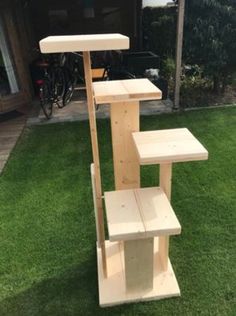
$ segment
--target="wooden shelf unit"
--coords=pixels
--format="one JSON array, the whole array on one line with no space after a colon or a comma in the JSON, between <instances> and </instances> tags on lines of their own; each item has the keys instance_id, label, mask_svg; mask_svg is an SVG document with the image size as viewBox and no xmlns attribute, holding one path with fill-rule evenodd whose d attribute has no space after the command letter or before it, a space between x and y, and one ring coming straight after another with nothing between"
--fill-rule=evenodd
<instances>
[{"instance_id":1,"label":"wooden shelf unit","mask_svg":"<svg viewBox=\"0 0 236 316\"><path fill-rule=\"evenodd\" d=\"M181 233L181 227L170 204L171 194L172 162L207 159L208 155L207 151L187 129L180 129L161 131L139 132L139 101L144 100L161 99L161 91L147 79L138 79L107 81L92 83L92 77L90 51L97 51L129 48L129 38L120 34L99 34L97 35L53 36L40 40L40 48L43 53L51 53L83 51L83 56L93 159L91 167L91 174L97 235L97 261L98 267L99 301L101 306L110 306L120 304L165 298L180 295L179 287L169 259L169 236ZM115 186L115 192L105 192L105 202L107 214L109 235L110 241L105 240L100 165L99 151L96 120L95 102L99 104L109 103L110 107ZM147 188L140 188L140 168L141 164L160 164L160 172L159 187Z\"/></svg>"}]
</instances>

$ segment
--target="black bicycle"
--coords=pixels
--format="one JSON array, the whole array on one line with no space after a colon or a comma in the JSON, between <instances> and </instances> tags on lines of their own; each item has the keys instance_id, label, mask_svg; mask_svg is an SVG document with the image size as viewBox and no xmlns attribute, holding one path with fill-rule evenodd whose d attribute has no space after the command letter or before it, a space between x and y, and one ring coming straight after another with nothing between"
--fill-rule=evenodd
<instances>
[{"instance_id":1,"label":"black bicycle","mask_svg":"<svg viewBox=\"0 0 236 316\"><path fill-rule=\"evenodd\" d=\"M39 94L40 104L45 115L47 119L51 118L53 110L53 106L56 105L60 108L62 108L70 102L72 98L76 85L79 81L84 82L83 76L81 74L81 64L82 56L77 53L63 53L59 54L51 54L43 57L45 58L37 62L37 67L43 68L43 78L36 82L39 89Z\"/></svg>"},{"instance_id":2,"label":"black bicycle","mask_svg":"<svg viewBox=\"0 0 236 316\"><path fill-rule=\"evenodd\" d=\"M70 53L66 53L66 59L65 64L63 68L65 78L65 82L66 86L65 87L65 91L63 97L63 106L66 106L71 100L73 96L75 88L78 83L80 83L84 84L84 77L82 69L83 69L83 59L81 54L74 52Z\"/></svg>"},{"instance_id":3,"label":"black bicycle","mask_svg":"<svg viewBox=\"0 0 236 316\"><path fill-rule=\"evenodd\" d=\"M38 62L37 66L43 68L44 76L42 80L38 80L39 90L39 94L40 104L45 115L49 119L52 115L53 108L54 104L61 108L64 106L63 101L63 97L65 93L66 85L65 77L63 69L63 65L65 62L65 54L56 54L51 56L46 59Z\"/></svg>"}]
</instances>

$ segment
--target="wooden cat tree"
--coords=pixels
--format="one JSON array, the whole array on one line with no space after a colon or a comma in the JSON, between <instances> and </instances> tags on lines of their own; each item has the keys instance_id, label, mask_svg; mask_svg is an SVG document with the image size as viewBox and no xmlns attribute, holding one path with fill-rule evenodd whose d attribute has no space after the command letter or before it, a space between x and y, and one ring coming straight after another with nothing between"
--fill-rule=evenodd
<instances>
[{"instance_id":1,"label":"wooden cat tree","mask_svg":"<svg viewBox=\"0 0 236 316\"><path fill-rule=\"evenodd\" d=\"M101 306L108 306L131 302L160 299L180 295L179 287L169 259L169 236L180 234L181 226L170 204L172 167L172 163L208 159L208 152L192 134L187 128L143 132L139 132L139 101L146 100L161 99L161 91L147 79L135 79L111 81L92 82L90 51L118 50L129 48L129 38L120 34L103 34L99 35L58 36L45 38L39 43L42 53L73 52L82 51L83 55L92 146L93 160L91 167L91 173L97 233L97 250L99 293L99 301ZM95 104L110 104L110 110L115 183L115 191L104 193L109 239L105 241L103 205L103 195L101 182L99 152L96 122ZM140 188L140 166L148 164L160 164L159 187Z\"/></svg>"}]
</instances>

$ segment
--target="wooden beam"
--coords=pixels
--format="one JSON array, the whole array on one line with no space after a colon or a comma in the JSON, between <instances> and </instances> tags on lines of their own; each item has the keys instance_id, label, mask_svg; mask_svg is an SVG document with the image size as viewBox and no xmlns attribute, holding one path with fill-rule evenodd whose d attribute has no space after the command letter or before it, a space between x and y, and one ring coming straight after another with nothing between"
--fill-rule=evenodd
<instances>
[{"instance_id":1,"label":"wooden beam","mask_svg":"<svg viewBox=\"0 0 236 316\"><path fill-rule=\"evenodd\" d=\"M125 271L126 291L135 293L143 291L151 291L153 288L153 266L154 260L153 256L154 248L154 238L147 238L145 239L138 239L134 240L124 241L124 251Z\"/></svg>"},{"instance_id":2,"label":"wooden beam","mask_svg":"<svg viewBox=\"0 0 236 316\"><path fill-rule=\"evenodd\" d=\"M101 179L100 168L99 151L98 144L97 131L95 111L95 107L93 95L92 80L91 61L90 56L90 52L83 52L84 71L85 75L86 88L88 109L90 129L91 136L92 150L94 166L95 188L96 194L97 218L98 232L99 238L98 238L101 249L103 268L104 277L108 276L107 275L106 255L105 248L105 243L104 220L103 215L102 192Z\"/></svg>"},{"instance_id":3,"label":"wooden beam","mask_svg":"<svg viewBox=\"0 0 236 316\"><path fill-rule=\"evenodd\" d=\"M160 164L160 173L159 177L160 181L160 187L162 188L166 195L169 201L171 200L171 189L172 169L172 163L168 163L166 164ZM169 236L160 236L159 239L159 253L161 261L164 271L167 271L168 267L169 247Z\"/></svg>"},{"instance_id":4,"label":"wooden beam","mask_svg":"<svg viewBox=\"0 0 236 316\"><path fill-rule=\"evenodd\" d=\"M139 131L139 102L133 101L134 102L129 102L111 103L110 109L111 123L112 138L113 156L114 172L115 182L115 189L118 190L138 188L140 187L140 166L137 157L132 138L132 132L136 132Z\"/></svg>"},{"instance_id":5,"label":"wooden beam","mask_svg":"<svg viewBox=\"0 0 236 316\"><path fill-rule=\"evenodd\" d=\"M177 29L177 33L176 54L176 62L175 77L175 81L174 102L174 109L178 109L180 105L180 93L181 73L182 58L183 38L184 20L185 4L185 0L179 0L178 9Z\"/></svg>"}]
</instances>

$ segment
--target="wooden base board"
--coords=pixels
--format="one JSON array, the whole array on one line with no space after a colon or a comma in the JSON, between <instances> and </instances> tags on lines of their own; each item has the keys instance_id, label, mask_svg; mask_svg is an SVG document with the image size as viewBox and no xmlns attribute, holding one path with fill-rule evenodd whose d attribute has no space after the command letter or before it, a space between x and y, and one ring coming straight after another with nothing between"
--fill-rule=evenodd
<instances>
[{"instance_id":1,"label":"wooden base board","mask_svg":"<svg viewBox=\"0 0 236 316\"><path fill-rule=\"evenodd\" d=\"M156 300L176 296L180 296L180 290L173 270L169 259L168 266L167 271L163 271L158 252L158 238L155 238L154 243L154 276L153 289L142 292L126 292L125 283L124 258L123 245L121 242L114 242L106 241L106 249L107 261L108 277L104 279L102 267L101 249L97 247L98 276L99 288L99 303L101 307L112 306L127 303L145 301Z\"/></svg>"}]
</instances>

